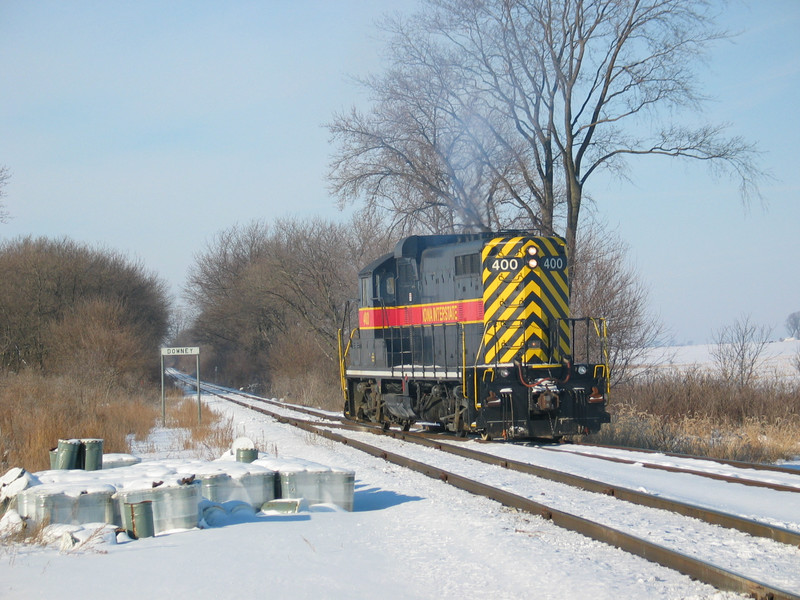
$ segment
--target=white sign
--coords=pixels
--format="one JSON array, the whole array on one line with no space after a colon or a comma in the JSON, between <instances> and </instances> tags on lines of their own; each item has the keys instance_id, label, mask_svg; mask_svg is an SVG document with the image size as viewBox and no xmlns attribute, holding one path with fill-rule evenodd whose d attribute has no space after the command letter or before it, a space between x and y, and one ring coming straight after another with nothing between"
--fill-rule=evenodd
<instances>
[{"instance_id":1,"label":"white sign","mask_svg":"<svg viewBox=\"0 0 800 600\"><path fill-rule=\"evenodd\" d=\"M199 355L200 351L199 347L161 347L161 356L174 356L195 355Z\"/></svg>"}]
</instances>

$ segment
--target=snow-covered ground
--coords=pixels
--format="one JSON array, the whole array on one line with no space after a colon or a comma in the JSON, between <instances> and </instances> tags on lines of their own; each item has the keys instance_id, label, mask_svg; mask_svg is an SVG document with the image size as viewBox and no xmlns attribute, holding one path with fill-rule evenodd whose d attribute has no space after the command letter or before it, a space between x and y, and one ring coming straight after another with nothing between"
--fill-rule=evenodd
<instances>
[{"instance_id":1,"label":"snow-covered ground","mask_svg":"<svg viewBox=\"0 0 800 600\"><path fill-rule=\"evenodd\" d=\"M240 434L252 438L262 450L355 470L356 478L354 512L331 511L265 516L217 528L176 531L141 540L116 543L106 537L65 552L56 548L0 546L0 598L138 598L167 594L176 597L211 598L459 598L486 596L497 598L656 598L737 598L652 563L559 528L541 518L508 510L489 500L477 498L443 483L269 420L239 407L211 403L232 417ZM145 447L158 449L144 458L185 457L185 452L175 450L169 431L157 430Z\"/></svg>"}]
</instances>

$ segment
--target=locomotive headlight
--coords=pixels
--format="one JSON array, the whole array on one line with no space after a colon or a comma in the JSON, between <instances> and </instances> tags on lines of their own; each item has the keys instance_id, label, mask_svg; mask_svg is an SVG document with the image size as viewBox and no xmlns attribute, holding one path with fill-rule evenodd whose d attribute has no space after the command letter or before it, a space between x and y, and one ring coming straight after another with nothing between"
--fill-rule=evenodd
<instances>
[{"instance_id":1,"label":"locomotive headlight","mask_svg":"<svg viewBox=\"0 0 800 600\"><path fill-rule=\"evenodd\" d=\"M537 248L534 246L529 246L527 249L527 253L531 256L533 256L537 254Z\"/></svg>"},{"instance_id":2,"label":"locomotive headlight","mask_svg":"<svg viewBox=\"0 0 800 600\"><path fill-rule=\"evenodd\" d=\"M577 367L577 371L579 375L584 375L586 374L588 370L586 365L580 365Z\"/></svg>"},{"instance_id":3,"label":"locomotive headlight","mask_svg":"<svg viewBox=\"0 0 800 600\"><path fill-rule=\"evenodd\" d=\"M532 258L528 260L527 264L530 269L533 269L537 267L538 263L536 259L535 259Z\"/></svg>"},{"instance_id":4,"label":"locomotive headlight","mask_svg":"<svg viewBox=\"0 0 800 600\"><path fill-rule=\"evenodd\" d=\"M499 373L502 378L506 378L509 377L510 373L511 372L507 369L505 368L501 368Z\"/></svg>"}]
</instances>

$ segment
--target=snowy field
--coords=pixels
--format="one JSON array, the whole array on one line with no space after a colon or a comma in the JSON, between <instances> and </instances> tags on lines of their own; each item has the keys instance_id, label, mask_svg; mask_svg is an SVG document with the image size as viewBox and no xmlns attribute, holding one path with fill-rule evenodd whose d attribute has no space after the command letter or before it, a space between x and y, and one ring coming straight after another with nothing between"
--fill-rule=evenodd
<instances>
[{"instance_id":1,"label":"snowy field","mask_svg":"<svg viewBox=\"0 0 800 600\"><path fill-rule=\"evenodd\" d=\"M657 365L660 370L684 370L695 367L711 371L714 367L713 353L714 345L689 345L658 348L653 348L646 353L642 360L642 366L649 365ZM759 366L758 372L760 377L774 377L783 381L795 381L800 379L800 369L797 365L800 361L800 340L790 338L785 340L769 342L765 345L762 353L757 362Z\"/></svg>"},{"instance_id":2,"label":"snowy field","mask_svg":"<svg viewBox=\"0 0 800 600\"><path fill-rule=\"evenodd\" d=\"M539 518L510 511L489 500L477 498L439 482L297 430L268 421L241 408L211 404L233 417L239 434L252 438L262 450L353 470L357 473L354 511L309 511L283 516L258 516L248 522L232 523L222 527L171 532L136 541L102 538L72 549L8 546L0 548L0 598L138 598L168 594L178 597L217 598L468 598L480 595L495 598L652 598L736 598L649 562L559 528ZM190 458L175 448L170 432L157 429L144 447L156 450L143 458Z\"/></svg>"}]
</instances>

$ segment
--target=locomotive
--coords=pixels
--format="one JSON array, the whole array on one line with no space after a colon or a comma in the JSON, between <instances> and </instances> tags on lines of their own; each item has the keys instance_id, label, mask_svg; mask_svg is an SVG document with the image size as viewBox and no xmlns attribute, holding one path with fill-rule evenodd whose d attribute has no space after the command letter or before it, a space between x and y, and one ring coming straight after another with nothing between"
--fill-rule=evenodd
<instances>
[{"instance_id":1,"label":"locomotive","mask_svg":"<svg viewBox=\"0 0 800 600\"><path fill-rule=\"evenodd\" d=\"M434 426L462 435L472 431L486 439L554 438L594 432L610 420L606 407L609 382L605 320L596 317L572 318L569 311L569 283L565 240L557 236L541 236L520 232L411 236L400 240L393 251L363 268L358 274L359 294L358 323L347 339L340 333L339 358L345 417L355 420L408 428L414 423Z\"/></svg>"}]
</instances>

